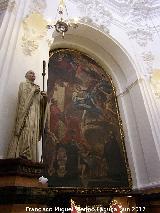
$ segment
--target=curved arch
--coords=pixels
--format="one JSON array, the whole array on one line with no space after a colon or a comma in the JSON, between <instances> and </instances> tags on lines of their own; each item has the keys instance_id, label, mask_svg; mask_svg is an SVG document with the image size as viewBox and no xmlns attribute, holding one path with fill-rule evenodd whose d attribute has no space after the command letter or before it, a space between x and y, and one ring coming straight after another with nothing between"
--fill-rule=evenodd
<instances>
[{"instance_id":1,"label":"curved arch","mask_svg":"<svg viewBox=\"0 0 160 213\"><path fill-rule=\"evenodd\" d=\"M111 58L114 59L112 62L115 61L119 66L119 68L128 82L127 84L128 84L134 81L138 78L136 64L133 59L129 54L127 50L116 40L111 36L109 34L107 35L96 29L90 26L82 24L80 24L78 28L75 30L71 30L67 33L65 35L65 39L62 39L59 35L55 34L55 38L53 43L51 47L51 49L57 47L67 47L69 48L70 46L78 49L79 50L86 51L87 53L91 52L92 56L93 55L98 58L100 58L101 62L102 65L106 65L106 61L104 61L104 54L108 54L107 57L109 57L111 62ZM98 57L95 53L95 49L97 54L98 51L99 51ZM111 75L114 75L113 71Z\"/></svg>"},{"instance_id":2,"label":"curved arch","mask_svg":"<svg viewBox=\"0 0 160 213\"><path fill-rule=\"evenodd\" d=\"M128 156L129 163L131 170L133 182L133 187L140 188L146 185L151 182L152 176L151 169L155 170L149 161L150 158L145 147L146 142L154 141L152 133L148 116L146 111L146 107L144 102L144 98L142 93L141 86L138 79L138 69L134 60L130 55L126 49L121 46L121 44L110 36L105 34L94 28L86 25L80 24L77 30L71 30L66 34L63 40L59 35L55 34L54 41L50 49L63 48L71 48L85 53L92 57L96 61L112 76L113 82L116 87L119 107L125 135L125 143ZM155 150L153 147L152 152L155 156ZM145 126L142 125L142 119L144 120ZM156 156L155 159L157 161Z\"/></svg>"}]
</instances>

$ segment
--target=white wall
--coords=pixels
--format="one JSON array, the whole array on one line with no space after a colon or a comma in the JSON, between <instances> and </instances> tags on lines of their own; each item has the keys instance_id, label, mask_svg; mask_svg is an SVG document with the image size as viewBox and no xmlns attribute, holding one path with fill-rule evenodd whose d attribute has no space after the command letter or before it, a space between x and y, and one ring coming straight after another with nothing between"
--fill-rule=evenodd
<instances>
[{"instance_id":1,"label":"white wall","mask_svg":"<svg viewBox=\"0 0 160 213\"><path fill-rule=\"evenodd\" d=\"M55 34L55 39L51 48L62 47L66 47L76 49L89 55L97 61L112 77L117 90L117 95L125 136L125 143L133 180L133 184L134 188L155 187L159 185L160 179L160 116L159 101L157 101L151 89L150 82L144 77L145 67L140 54L140 50L129 39L127 35L122 29L112 25L110 31L110 35L105 34L94 28L85 24L79 24L78 30L70 30L65 36L64 40ZM0 92L0 98L1 102L0 109L0 157L4 158L7 147L11 137L14 122L18 88L20 81L24 80L24 75L27 70L32 69L36 72L37 82L42 88L42 60L48 61L48 51L49 53L48 40L51 37L44 37L38 41L38 48L30 52L32 56L24 54L22 46L22 37L24 32L22 26L22 20L29 10L30 4L34 4L32 0L28 1L17 0L16 13L8 11L5 15L0 31L0 43L1 47L0 56L0 73L1 77ZM45 16L53 15L50 11L56 11L56 2L52 9L51 0L47 0L48 6L45 12Z\"/></svg>"}]
</instances>

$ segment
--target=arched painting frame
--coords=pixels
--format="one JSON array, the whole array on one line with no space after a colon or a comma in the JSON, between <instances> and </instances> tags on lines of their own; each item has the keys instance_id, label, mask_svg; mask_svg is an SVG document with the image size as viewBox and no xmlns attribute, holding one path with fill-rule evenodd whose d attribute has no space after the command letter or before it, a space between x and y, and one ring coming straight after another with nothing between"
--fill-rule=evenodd
<instances>
[{"instance_id":1,"label":"arched painting frame","mask_svg":"<svg viewBox=\"0 0 160 213\"><path fill-rule=\"evenodd\" d=\"M131 178L124 142L124 137L116 95L115 88L113 84L111 76L104 71L103 68L90 57L83 53L72 49L57 49L50 52L50 56L48 74L47 92L48 96L48 115L45 130L45 140L43 146L43 158L45 166L45 172L49 182L49 186L74 190L78 188L80 190L84 189L113 190L126 190L131 189Z\"/></svg>"}]
</instances>

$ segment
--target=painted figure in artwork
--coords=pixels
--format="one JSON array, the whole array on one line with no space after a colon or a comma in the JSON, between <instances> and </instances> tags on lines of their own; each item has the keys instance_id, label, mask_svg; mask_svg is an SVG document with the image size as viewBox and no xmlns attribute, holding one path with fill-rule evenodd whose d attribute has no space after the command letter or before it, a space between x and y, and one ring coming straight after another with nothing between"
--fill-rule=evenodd
<instances>
[{"instance_id":1,"label":"painted figure in artwork","mask_svg":"<svg viewBox=\"0 0 160 213\"><path fill-rule=\"evenodd\" d=\"M40 87L34 83L35 79L35 73L31 70L26 73L25 78L26 78L26 82L21 82L19 87L18 100L16 116L16 121L14 129L14 134L11 142L8 149L7 157L10 158L17 158L19 157L31 160L34 162L38 162L38 151L37 147L42 133L43 124L44 120L44 113L47 101L47 97L45 93L40 91Z\"/></svg>"},{"instance_id":2,"label":"painted figure in artwork","mask_svg":"<svg viewBox=\"0 0 160 213\"><path fill-rule=\"evenodd\" d=\"M128 176L126 164L126 158L123 146L122 130L120 124L119 114L115 91L113 86L111 77L93 60L84 54L67 49L55 50L49 61L47 93L48 93L48 102L50 105L48 115L48 120L45 131L45 145L44 152L46 168L46 173L50 186L84 187L104 187L128 186Z\"/></svg>"}]
</instances>

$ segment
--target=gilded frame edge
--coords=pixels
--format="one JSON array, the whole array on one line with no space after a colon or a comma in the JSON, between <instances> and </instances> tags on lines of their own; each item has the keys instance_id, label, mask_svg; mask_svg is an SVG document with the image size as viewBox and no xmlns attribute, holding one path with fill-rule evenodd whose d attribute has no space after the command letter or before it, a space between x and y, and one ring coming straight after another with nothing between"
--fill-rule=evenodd
<instances>
[{"instance_id":1,"label":"gilded frame edge","mask_svg":"<svg viewBox=\"0 0 160 213\"><path fill-rule=\"evenodd\" d=\"M88 188L82 187L52 187L50 188L54 188L55 192L71 193L75 193L88 195L90 194L109 193L113 193L126 194L131 192L132 190L132 183L131 170L130 170L128 161L127 157L127 153L125 145L125 137L124 133L122 120L120 116L120 111L118 105L118 101L116 93L116 88L114 85L111 75L106 72L104 68L100 63L101 62L97 62L97 59L92 57L88 54L75 48L68 48L61 47L57 48L52 48L49 52L49 60L55 54L60 52L71 51L79 54L80 55L82 54L86 56L92 60L96 62L96 63L103 71L103 73L101 74L107 75L110 80L113 89L114 95L114 99L116 104L116 108L118 119L120 133L121 143L124 155L125 165L127 172L128 181L129 185L126 187L127 186L113 187L104 187L106 188L99 187L95 187L91 188L87 187Z\"/></svg>"}]
</instances>

